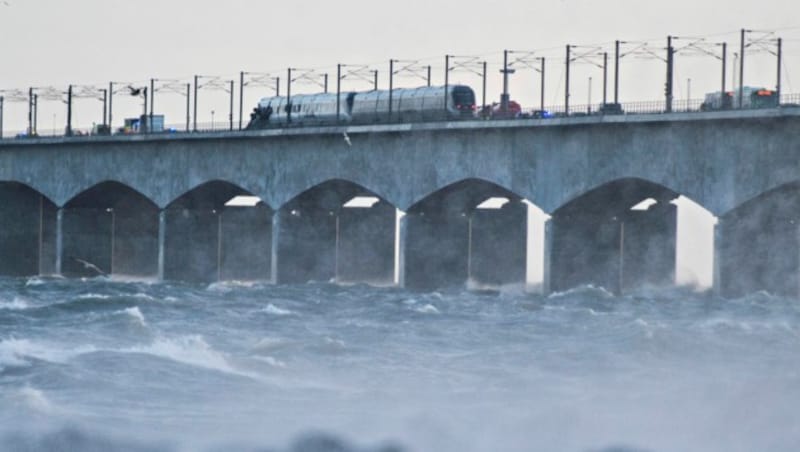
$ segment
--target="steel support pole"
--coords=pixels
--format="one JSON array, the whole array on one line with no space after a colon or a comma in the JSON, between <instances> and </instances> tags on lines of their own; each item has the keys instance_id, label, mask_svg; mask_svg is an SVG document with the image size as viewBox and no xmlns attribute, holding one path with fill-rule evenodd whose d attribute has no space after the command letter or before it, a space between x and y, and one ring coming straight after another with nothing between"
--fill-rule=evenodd
<instances>
[{"instance_id":1,"label":"steel support pole","mask_svg":"<svg viewBox=\"0 0 800 452\"><path fill-rule=\"evenodd\" d=\"M782 55L782 38L777 38L777 73L776 92L777 102L780 106L781 84L781 77Z\"/></svg>"},{"instance_id":2,"label":"steel support pole","mask_svg":"<svg viewBox=\"0 0 800 452\"><path fill-rule=\"evenodd\" d=\"M186 87L186 132L190 132L190 123L191 119L190 115L191 103L191 84L187 82Z\"/></svg>"},{"instance_id":3,"label":"steel support pole","mask_svg":"<svg viewBox=\"0 0 800 452\"><path fill-rule=\"evenodd\" d=\"M570 86L570 68L571 50L571 46L567 44L566 49L566 58L565 81L565 116L569 116L569 108Z\"/></svg>"},{"instance_id":4,"label":"steel support pole","mask_svg":"<svg viewBox=\"0 0 800 452\"><path fill-rule=\"evenodd\" d=\"M604 51L603 56L603 95L602 102L604 106L607 102L607 85L608 53Z\"/></svg>"},{"instance_id":5,"label":"steel support pole","mask_svg":"<svg viewBox=\"0 0 800 452\"><path fill-rule=\"evenodd\" d=\"M38 94L34 94L33 97L33 134L38 135Z\"/></svg>"},{"instance_id":6,"label":"steel support pole","mask_svg":"<svg viewBox=\"0 0 800 452\"><path fill-rule=\"evenodd\" d=\"M727 43L722 43L722 58L721 56L722 64L721 91L721 97L723 103L722 108L725 108L724 99L726 99L726 75L727 53Z\"/></svg>"},{"instance_id":7,"label":"steel support pole","mask_svg":"<svg viewBox=\"0 0 800 452\"><path fill-rule=\"evenodd\" d=\"M291 122L291 112L292 108L291 99L291 91L292 73L292 69L288 67L287 72L287 101L286 105L287 111L286 109L287 117L287 124ZM338 118L338 94L337 96L337 120Z\"/></svg>"},{"instance_id":8,"label":"steel support pole","mask_svg":"<svg viewBox=\"0 0 800 452\"><path fill-rule=\"evenodd\" d=\"M741 28L740 41L739 68L739 79L738 86L739 84L738 95L738 108L742 108L743 104L743 92L744 84L743 79L744 71L745 49L745 36L746 30Z\"/></svg>"},{"instance_id":9,"label":"steel support pole","mask_svg":"<svg viewBox=\"0 0 800 452\"><path fill-rule=\"evenodd\" d=\"M103 95L103 123L104 129L107 125L107 112L108 92L106 89L102 89Z\"/></svg>"},{"instance_id":10,"label":"steel support pole","mask_svg":"<svg viewBox=\"0 0 800 452\"><path fill-rule=\"evenodd\" d=\"M328 94L328 74L326 73L324 74L323 75L324 93Z\"/></svg>"},{"instance_id":11,"label":"steel support pole","mask_svg":"<svg viewBox=\"0 0 800 452\"><path fill-rule=\"evenodd\" d=\"M243 93L244 87L244 73L242 70L240 73L240 80L239 87L240 85L239 96L239 130L242 130L243 112L243 103L244 97Z\"/></svg>"},{"instance_id":12,"label":"steel support pole","mask_svg":"<svg viewBox=\"0 0 800 452\"><path fill-rule=\"evenodd\" d=\"M337 76L336 99L336 120L338 124L340 117L340 105L341 83L341 64L337 64Z\"/></svg>"},{"instance_id":13,"label":"steel support pole","mask_svg":"<svg viewBox=\"0 0 800 452\"><path fill-rule=\"evenodd\" d=\"M72 100L73 86L69 84L67 94L67 122L65 134L67 136L72 136Z\"/></svg>"},{"instance_id":14,"label":"steel support pole","mask_svg":"<svg viewBox=\"0 0 800 452\"><path fill-rule=\"evenodd\" d=\"M487 63L485 60L482 64L482 111L484 107L485 109L486 103L487 80Z\"/></svg>"},{"instance_id":15,"label":"steel support pole","mask_svg":"<svg viewBox=\"0 0 800 452\"><path fill-rule=\"evenodd\" d=\"M374 86L373 90L376 91L378 90L378 71L376 70L373 71L374 75Z\"/></svg>"},{"instance_id":16,"label":"steel support pole","mask_svg":"<svg viewBox=\"0 0 800 452\"><path fill-rule=\"evenodd\" d=\"M614 73L615 71L614 90L614 103L617 104L619 103L619 72L620 50L620 42L618 39L615 43L615 66Z\"/></svg>"},{"instance_id":17,"label":"steel support pole","mask_svg":"<svg viewBox=\"0 0 800 452\"><path fill-rule=\"evenodd\" d=\"M198 99L198 80L199 76L195 75L194 78L194 98L193 107L194 105L193 114L193 131L197 133L197 121Z\"/></svg>"},{"instance_id":18,"label":"steel support pole","mask_svg":"<svg viewBox=\"0 0 800 452\"><path fill-rule=\"evenodd\" d=\"M27 135L32 136L34 131L33 126L33 109L34 99L33 88L29 88L28 107L29 107L28 116L28 131Z\"/></svg>"},{"instance_id":19,"label":"steel support pole","mask_svg":"<svg viewBox=\"0 0 800 452\"><path fill-rule=\"evenodd\" d=\"M672 46L672 36L667 36L667 57L666 61L667 65L665 88L665 112L672 112L673 96L673 62L674 54Z\"/></svg>"},{"instance_id":20,"label":"steel support pole","mask_svg":"<svg viewBox=\"0 0 800 452\"><path fill-rule=\"evenodd\" d=\"M152 121L154 110L154 99L155 89L154 84L155 80L151 78L150 81L150 107L149 114L150 118L148 126L152 125Z\"/></svg>"},{"instance_id":21,"label":"steel support pole","mask_svg":"<svg viewBox=\"0 0 800 452\"><path fill-rule=\"evenodd\" d=\"M143 119L144 123L140 125L140 130L143 130L145 134L150 132L150 128L148 122L148 118L147 114L148 110L148 97L147 86L144 89L144 110L141 119Z\"/></svg>"},{"instance_id":22,"label":"steel support pole","mask_svg":"<svg viewBox=\"0 0 800 452\"><path fill-rule=\"evenodd\" d=\"M108 124L110 131L110 133L113 133L113 129L112 114L113 89L113 82L109 82L108 95Z\"/></svg>"},{"instance_id":23,"label":"steel support pole","mask_svg":"<svg viewBox=\"0 0 800 452\"><path fill-rule=\"evenodd\" d=\"M427 68L427 86L430 87L431 85L431 65L428 65Z\"/></svg>"},{"instance_id":24,"label":"steel support pole","mask_svg":"<svg viewBox=\"0 0 800 452\"><path fill-rule=\"evenodd\" d=\"M229 120L229 130L233 132L234 124L234 100L235 84L234 80L230 80L230 86L229 90L230 96Z\"/></svg>"},{"instance_id":25,"label":"steel support pole","mask_svg":"<svg viewBox=\"0 0 800 452\"><path fill-rule=\"evenodd\" d=\"M388 99L389 103L388 108L388 114L390 119L391 119L393 107L392 103L393 99L393 79L394 69L393 71L394 60L390 58L389 65L389 88Z\"/></svg>"},{"instance_id":26,"label":"steel support pole","mask_svg":"<svg viewBox=\"0 0 800 452\"><path fill-rule=\"evenodd\" d=\"M444 85L444 110L446 115L447 107L447 97L449 81L449 74L450 68L449 64L450 60L450 55L445 55L445 62Z\"/></svg>"},{"instance_id":27,"label":"steel support pole","mask_svg":"<svg viewBox=\"0 0 800 452\"><path fill-rule=\"evenodd\" d=\"M275 77L276 85L276 96L280 96L280 77Z\"/></svg>"},{"instance_id":28,"label":"steel support pole","mask_svg":"<svg viewBox=\"0 0 800 452\"><path fill-rule=\"evenodd\" d=\"M540 110L544 113L545 105L545 70L546 66L545 64L546 60L545 57L541 57L541 68L540 73L541 71L540 104Z\"/></svg>"},{"instance_id":29,"label":"steel support pole","mask_svg":"<svg viewBox=\"0 0 800 452\"><path fill-rule=\"evenodd\" d=\"M0 140L2 140L3 136L3 117L4 101L4 97L0 95Z\"/></svg>"},{"instance_id":30,"label":"steel support pole","mask_svg":"<svg viewBox=\"0 0 800 452\"><path fill-rule=\"evenodd\" d=\"M508 50L504 50L503 53L503 89L501 97L500 106L500 111L504 113L508 111L509 105L508 82L508 76L509 72L508 67Z\"/></svg>"}]
</instances>

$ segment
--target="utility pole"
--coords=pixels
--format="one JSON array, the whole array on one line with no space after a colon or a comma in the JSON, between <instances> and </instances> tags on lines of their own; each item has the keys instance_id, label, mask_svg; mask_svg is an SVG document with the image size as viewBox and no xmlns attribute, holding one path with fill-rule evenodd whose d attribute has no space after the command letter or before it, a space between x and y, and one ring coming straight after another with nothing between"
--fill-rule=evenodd
<instances>
[{"instance_id":1,"label":"utility pole","mask_svg":"<svg viewBox=\"0 0 800 452\"><path fill-rule=\"evenodd\" d=\"M604 107L607 102L607 85L608 53L604 51L603 56L603 98L602 103Z\"/></svg>"},{"instance_id":2,"label":"utility pole","mask_svg":"<svg viewBox=\"0 0 800 452\"><path fill-rule=\"evenodd\" d=\"M105 129L107 125L107 111L108 91L105 89L100 89L103 93L103 124L102 122L104 129Z\"/></svg>"},{"instance_id":3,"label":"utility pole","mask_svg":"<svg viewBox=\"0 0 800 452\"><path fill-rule=\"evenodd\" d=\"M673 36L668 36L667 39L667 60L666 58L667 66L665 88L665 101L666 99L665 112L672 112L673 94L673 60L674 54L672 44Z\"/></svg>"},{"instance_id":4,"label":"utility pole","mask_svg":"<svg viewBox=\"0 0 800 452\"><path fill-rule=\"evenodd\" d=\"M450 60L450 55L445 55L445 71L444 78L445 82L444 83L444 110L446 115L447 107L447 97L449 81L449 74L450 68L449 64Z\"/></svg>"},{"instance_id":5,"label":"utility pole","mask_svg":"<svg viewBox=\"0 0 800 452\"><path fill-rule=\"evenodd\" d=\"M198 80L199 76L195 75L194 78L194 102L193 107L194 105L193 116L193 131L197 133L197 121L198 99Z\"/></svg>"},{"instance_id":6,"label":"utility pole","mask_svg":"<svg viewBox=\"0 0 800 452\"><path fill-rule=\"evenodd\" d=\"M724 103L726 98L726 75L727 53L727 43L723 42L722 45L722 59L721 57L722 65L721 90L721 96L722 108L727 108Z\"/></svg>"},{"instance_id":7,"label":"utility pole","mask_svg":"<svg viewBox=\"0 0 800 452\"><path fill-rule=\"evenodd\" d=\"M777 38L777 73L776 92L777 104L780 105L781 85L781 77L782 55L782 38Z\"/></svg>"},{"instance_id":8,"label":"utility pole","mask_svg":"<svg viewBox=\"0 0 800 452\"><path fill-rule=\"evenodd\" d=\"M741 28L740 41L739 68L739 80L738 103L738 108L742 108L743 104L743 91L744 85L743 80L744 70L745 48L745 36L746 30Z\"/></svg>"},{"instance_id":9,"label":"utility pole","mask_svg":"<svg viewBox=\"0 0 800 452\"><path fill-rule=\"evenodd\" d=\"M292 69L288 67L287 74L287 101L286 106L287 120L287 124L291 122L291 112L292 108L291 99L291 91L292 73ZM339 98L337 92L337 121L338 119L338 102Z\"/></svg>"},{"instance_id":10,"label":"utility pole","mask_svg":"<svg viewBox=\"0 0 800 452\"><path fill-rule=\"evenodd\" d=\"M112 113L113 87L113 82L109 82L108 95L108 125L111 132L113 133L113 130Z\"/></svg>"},{"instance_id":11,"label":"utility pole","mask_svg":"<svg viewBox=\"0 0 800 452\"><path fill-rule=\"evenodd\" d=\"M566 49L566 60L565 83L565 116L569 116L569 103L570 91L569 87L570 77L570 66L571 50L571 46L567 44Z\"/></svg>"},{"instance_id":12,"label":"utility pole","mask_svg":"<svg viewBox=\"0 0 800 452\"><path fill-rule=\"evenodd\" d=\"M500 111L504 113L508 111L509 107L508 79L509 73L514 71L508 69L508 50L503 50L503 69L500 71L503 75L503 91L501 95L500 104Z\"/></svg>"},{"instance_id":13,"label":"utility pole","mask_svg":"<svg viewBox=\"0 0 800 452\"><path fill-rule=\"evenodd\" d=\"M229 131L233 131L234 106L234 96L235 84L234 80L230 80L230 86L229 90L230 94L230 98L229 121ZM240 117L241 120L241 114ZM240 128L241 130L241 125Z\"/></svg>"},{"instance_id":14,"label":"utility pole","mask_svg":"<svg viewBox=\"0 0 800 452\"><path fill-rule=\"evenodd\" d=\"M487 76L487 63L485 60L482 64L482 111L484 107L485 109L486 103L486 98Z\"/></svg>"},{"instance_id":15,"label":"utility pole","mask_svg":"<svg viewBox=\"0 0 800 452\"><path fill-rule=\"evenodd\" d=\"M67 94L67 117L66 136L72 136L72 100L73 86L69 84Z\"/></svg>"},{"instance_id":16,"label":"utility pole","mask_svg":"<svg viewBox=\"0 0 800 452\"><path fill-rule=\"evenodd\" d=\"M544 113L545 105L545 57L541 57L541 67L540 71L541 75L540 100L540 110Z\"/></svg>"},{"instance_id":17,"label":"utility pole","mask_svg":"<svg viewBox=\"0 0 800 452\"><path fill-rule=\"evenodd\" d=\"M242 70L240 73L240 80L239 87L240 85L239 96L239 130L242 130L243 112L243 101L244 95L243 97L244 85L244 73Z\"/></svg>"},{"instance_id":18,"label":"utility pole","mask_svg":"<svg viewBox=\"0 0 800 452\"><path fill-rule=\"evenodd\" d=\"M190 130L190 112L191 102L190 104L191 98L191 84L187 82L186 87L186 132L188 133Z\"/></svg>"},{"instance_id":19,"label":"utility pole","mask_svg":"<svg viewBox=\"0 0 800 452\"><path fill-rule=\"evenodd\" d=\"M390 59L389 64L389 88L388 99L389 103L388 110L388 115L391 121L392 112L393 108L392 101L393 103L393 87L394 63L394 59Z\"/></svg>"},{"instance_id":20,"label":"utility pole","mask_svg":"<svg viewBox=\"0 0 800 452\"><path fill-rule=\"evenodd\" d=\"M341 64L337 64L337 79L336 102L336 120L338 124L340 117L340 106L341 84Z\"/></svg>"},{"instance_id":21,"label":"utility pole","mask_svg":"<svg viewBox=\"0 0 800 452\"><path fill-rule=\"evenodd\" d=\"M618 95L619 93L619 71L620 49L620 41L616 39L615 44L615 69L614 92L614 104L619 104L619 99Z\"/></svg>"},{"instance_id":22,"label":"utility pole","mask_svg":"<svg viewBox=\"0 0 800 452\"><path fill-rule=\"evenodd\" d=\"M4 101L4 97L0 95L0 140L2 140L3 136L3 115Z\"/></svg>"}]
</instances>

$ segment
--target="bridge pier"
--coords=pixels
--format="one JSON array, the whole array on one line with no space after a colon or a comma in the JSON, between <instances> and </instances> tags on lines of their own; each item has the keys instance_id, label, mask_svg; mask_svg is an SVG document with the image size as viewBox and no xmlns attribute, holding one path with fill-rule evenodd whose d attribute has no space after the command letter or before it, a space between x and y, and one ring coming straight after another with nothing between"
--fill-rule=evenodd
<instances>
[{"instance_id":1,"label":"bridge pier","mask_svg":"<svg viewBox=\"0 0 800 452\"><path fill-rule=\"evenodd\" d=\"M617 293L645 285L673 284L676 253L677 223L677 208L665 198L646 210L626 210L607 212L601 210L557 212L550 221L547 230L545 285L552 291L563 291L577 286L589 284L602 287Z\"/></svg>"},{"instance_id":2,"label":"bridge pier","mask_svg":"<svg viewBox=\"0 0 800 452\"><path fill-rule=\"evenodd\" d=\"M404 287L425 290L445 287L462 286L467 282L469 275L469 219L466 214L436 210L408 212L403 219L405 232L401 236L405 240L400 245L403 250L403 260L404 266L403 279Z\"/></svg>"},{"instance_id":3,"label":"bridge pier","mask_svg":"<svg viewBox=\"0 0 800 452\"><path fill-rule=\"evenodd\" d=\"M777 191L749 202L719 218L715 232L715 293L725 297L737 297L763 290L775 295L800 298L800 190L795 188Z\"/></svg>"},{"instance_id":4,"label":"bridge pier","mask_svg":"<svg viewBox=\"0 0 800 452\"><path fill-rule=\"evenodd\" d=\"M4 184L0 190L0 261L0 274L10 276L29 276L54 272L56 206L34 190L20 184Z\"/></svg>"},{"instance_id":5,"label":"bridge pier","mask_svg":"<svg viewBox=\"0 0 800 452\"><path fill-rule=\"evenodd\" d=\"M396 208L385 201L380 201L369 208L340 208L338 219L338 244L336 272L336 279L340 282L363 282L381 285L389 285L394 283L396 223Z\"/></svg>"}]
</instances>

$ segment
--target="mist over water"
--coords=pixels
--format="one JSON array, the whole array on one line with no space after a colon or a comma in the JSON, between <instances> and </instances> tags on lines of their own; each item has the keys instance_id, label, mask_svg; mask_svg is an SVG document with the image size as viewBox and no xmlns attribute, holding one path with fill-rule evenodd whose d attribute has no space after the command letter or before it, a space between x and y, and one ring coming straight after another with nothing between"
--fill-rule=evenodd
<instances>
[{"instance_id":1,"label":"mist over water","mask_svg":"<svg viewBox=\"0 0 800 452\"><path fill-rule=\"evenodd\" d=\"M235 283L205 285L33 278L0 280L0 450L29 451L345 451L467 451L800 451L800 304L762 293L731 301L680 290L651 290L618 298L599 288L585 287L544 297L519 290L416 293L400 289L316 284L293 286Z\"/></svg>"}]
</instances>

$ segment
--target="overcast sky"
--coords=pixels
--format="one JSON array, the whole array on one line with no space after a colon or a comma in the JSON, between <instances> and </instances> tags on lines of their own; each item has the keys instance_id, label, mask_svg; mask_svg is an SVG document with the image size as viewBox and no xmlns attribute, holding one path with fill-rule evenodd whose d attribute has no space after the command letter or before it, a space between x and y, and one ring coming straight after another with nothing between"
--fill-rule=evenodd
<instances>
[{"instance_id":1,"label":"overcast sky","mask_svg":"<svg viewBox=\"0 0 800 452\"><path fill-rule=\"evenodd\" d=\"M389 58L417 60L433 66L433 84L442 84L444 54L476 56L489 62L489 101L495 100L500 91L499 70L503 49L536 50L548 59L546 104L563 104L565 45L602 44L612 54L614 39L651 42L652 48L664 48L667 35L706 36L713 42L727 40L735 52L740 27L778 31L785 41L784 91L800 91L800 74L795 88L792 77L800 71L800 29L800 3L796 0L676 0L671 2L644 0L507 0L503 2L415 0L396 2L357 0L322 1L182 0L141 0L137 2L116 0L4 0L0 2L0 44L3 60L0 89L77 84L107 85L109 81L142 83L151 77L189 81L193 74L218 75L226 79L237 78L238 71L273 72L285 80L286 67L313 68L333 74L336 63L371 65L382 73L379 82L385 88ZM630 57L622 60L620 100L654 100L662 98L664 63ZM719 87L721 65L713 57L679 57L676 63L676 96L697 98ZM589 64L578 64L572 69L572 105L585 104L589 99L589 77L592 77L592 102L600 101L602 70ZM538 73L521 69L511 80L511 95L532 108L538 101ZM746 72L746 84L774 87L775 69L774 56L753 55ZM227 117L229 108L225 92L201 91L198 120L210 121L210 110L216 110L218 120ZM171 124L185 121L185 100L178 94L158 93L157 103ZM41 102L39 130L63 126L64 107L56 102ZM101 121L102 105L94 100L76 101L75 117L80 126ZM5 130L24 129L26 106L23 102L6 104ZM135 98L115 99L115 119L133 115L139 107ZM479 94L480 81L477 76L464 71L452 73L451 80L472 85ZM246 113L258 98L272 91L255 85L246 91ZM368 89L367 83L347 81L342 89ZM297 84L292 92L315 92L319 86ZM423 82L407 75L396 84L412 86Z\"/></svg>"}]
</instances>

